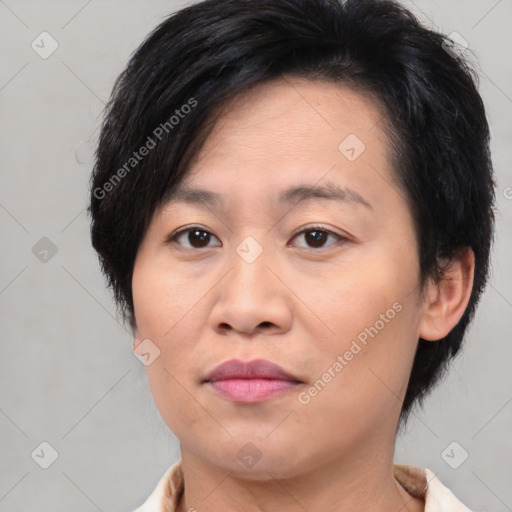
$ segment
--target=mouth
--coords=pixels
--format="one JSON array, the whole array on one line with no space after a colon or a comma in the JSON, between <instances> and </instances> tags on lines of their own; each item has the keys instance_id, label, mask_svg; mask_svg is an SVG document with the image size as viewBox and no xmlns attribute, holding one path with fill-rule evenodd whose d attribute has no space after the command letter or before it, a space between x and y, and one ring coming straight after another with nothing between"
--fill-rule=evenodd
<instances>
[{"instance_id":1,"label":"mouth","mask_svg":"<svg viewBox=\"0 0 512 512\"><path fill-rule=\"evenodd\" d=\"M304 384L298 377L286 371L278 365L269 361L259 359L246 362L237 359L233 359L223 363L215 368L203 382L222 397L235 402L248 403L260 402L275 397Z\"/></svg>"},{"instance_id":2,"label":"mouth","mask_svg":"<svg viewBox=\"0 0 512 512\"><path fill-rule=\"evenodd\" d=\"M243 403L252 403L265 401L275 397L283 393L294 389L302 383L272 379L227 379L206 383L216 392L222 396L232 401Z\"/></svg>"}]
</instances>

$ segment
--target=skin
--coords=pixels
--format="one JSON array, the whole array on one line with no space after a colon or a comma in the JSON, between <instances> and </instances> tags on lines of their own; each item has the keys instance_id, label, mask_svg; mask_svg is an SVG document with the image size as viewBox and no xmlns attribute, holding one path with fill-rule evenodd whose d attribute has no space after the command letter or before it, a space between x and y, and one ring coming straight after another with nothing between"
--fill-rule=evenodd
<instances>
[{"instance_id":1,"label":"skin","mask_svg":"<svg viewBox=\"0 0 512 512\"><path fill-rule=\"evenodd\" d=\"M160 349L160 356L146 369L154 400L167 425L180 441L186 490L177 510L230 511L415 511L424 511L424 501L409 495L393 478L392 469L396 430L419 336L433 342L446 335L461 317L470 297L475 259L470 249L451 263L448 279L419 290L419 264L411 213L395 180L379 107L373 100L338 84L286 77L259 85L230 103L185 178L185 184L222 194L225 206L171 202L157 210L136 255L132 284L136 324L134 347L147 337ZM229 401L202 382L214 367L230 358L270 360L297 376L304 384L264 402L249 404ZM279 205L272 201L279 191L298 184L321 185L329 182L356 190L372 208L354 202L314 199L298 204ZM350 347L364 329L374 325L397 302L402 308L307 405L298 400L299 393L308 390ZM355 134L367 147L353 162L346 158L337 147L350 134ZM256 260L248 264L235 250L250 235L263 250ZM252 467L246 467L237 455L250 442L261 457ZM197 225L211 235L205 239L185 233L169 243L168 236L183 228ZM311 224L333 232L315 245Z\"/></svg>"}]
</instances>

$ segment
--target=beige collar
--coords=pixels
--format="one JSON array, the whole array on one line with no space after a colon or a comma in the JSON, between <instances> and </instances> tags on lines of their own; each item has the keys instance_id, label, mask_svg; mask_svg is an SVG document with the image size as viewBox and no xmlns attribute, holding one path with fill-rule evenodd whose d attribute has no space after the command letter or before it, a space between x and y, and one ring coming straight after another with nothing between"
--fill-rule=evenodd
<instances>
[{"instance_id":1,"label":"beige collar","mask_svg":"<svg viewBox=\"0 0 512 512\"><path fill-rule=\"evenodd\" d=\"M449 489L444 486L429 469L423 469L409 465L393 464L393 476L412 497L425 499L425 512L472 512L458 500ZM148 499L135 512L175 512L179 501L184 491L184 477L181 459L167 470Z\"/></svg>"}]
</instances>

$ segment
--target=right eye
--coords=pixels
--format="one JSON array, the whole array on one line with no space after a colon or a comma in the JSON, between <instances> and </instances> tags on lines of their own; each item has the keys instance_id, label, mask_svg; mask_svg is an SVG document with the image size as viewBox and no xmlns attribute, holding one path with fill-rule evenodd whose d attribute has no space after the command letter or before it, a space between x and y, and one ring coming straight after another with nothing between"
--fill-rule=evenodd
<instances>
[{"instance_id":1,"label":"right eye","mask_svg":"<svg viewBox=\"0 0 512 512\"><path fill-rule=\"evenodd\" d=\"M214 235L200 226L193 226L180 230L168 237L167 242L171 243L172 242L180 244L178 245L183 245L183 241L187 242L191 245L183 247L190 249L195 249L208 248L208 243Z\"/></svg>"}]
</instances>

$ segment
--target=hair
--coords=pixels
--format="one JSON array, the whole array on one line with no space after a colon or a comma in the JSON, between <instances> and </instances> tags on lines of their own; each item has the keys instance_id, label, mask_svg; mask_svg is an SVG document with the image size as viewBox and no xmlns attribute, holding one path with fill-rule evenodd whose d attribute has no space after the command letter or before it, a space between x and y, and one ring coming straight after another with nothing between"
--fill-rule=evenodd
<instances>
[{"instance_id":1,"label":"hair","mask_svg":"<svg viewBox=\"0 0 512 512\"><path fill-rule=\"evenodd\" d=\"M475 255L474 281L469 302L459 322L446 337L436 342L419 339L400 418L405 423L413 404L420 403L446 371L449 361L457 354L487 280L494 225L495 186L489 147L490 135L483 102L477 90L478 75L465 57L448 50L446 36L422 25L412 13L393 0L204 0L171 14L152 31L132 55L125 70L117 78L105 110L90 186L91 239L121 315L135 330L135 319L131 283L136 252L156 210L170 197L197 156L222 110L232 98L258 84L285 76L333 82L371 96L386 112L383 121L397 181L407 200L414 222L420 270L420 288L429 280L440 281L447 261L458 255L463 248L470 247Z\"/></svg>"}]
</instances>

